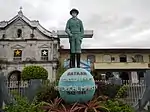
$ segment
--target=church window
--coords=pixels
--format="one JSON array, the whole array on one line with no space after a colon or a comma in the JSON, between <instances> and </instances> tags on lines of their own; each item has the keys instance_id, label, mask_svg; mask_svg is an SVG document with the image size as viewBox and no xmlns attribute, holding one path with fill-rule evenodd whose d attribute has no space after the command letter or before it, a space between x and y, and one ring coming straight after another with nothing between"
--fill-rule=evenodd
<instances>
[{"instance_id":1,"label":"church window","mask_svg":"<svg viewBox=\"0 0 150 112\"><path fill-rule=\"evenodd\" d=\"M118 57L120 57L120 62L127 62L127 56L122 54Z\"/></svg>"},{"instance_id":2,"label":"church window","mask_svg":"<svg viewBox=\"0 0 150 112\"><path fill-rule=\"evenodd\" d=\"M18 50L14 50L14 61L20 61L22 58L22 50L16 49Z\"/></svg>"},{"instance_id":3,"label":"church window","mask_svg":"<svg viewBox=\"0 0 150 112\"><path fill-rule=\"evenodd\" d=\"M5 38L5 34L3 34L2 37L3 40Z\"/></svg>"},{"instance_id":4,"label":"church window","mask_svg":"<svg viewBox=\"0 0 150 112\"><path fill-rule=\"evenodd\" d=\"M135 58L136 62L143 62L143 56L141 55L135 55Z\"/></svg>"},{"instance_id":5,"label":"church window","mask_svg":"<svg viewBox=\"0 0 150 112\"><path fill-rule=\"evenodd\" d=\"M47 61L48 59L48 50L44 49L45 50L41 50L41 60L43 61Z\"/></svg>"},{"instance_id":6,"label":"church window","mask_svg":"<svg viewBox=\"0 0 150 112\"><path fill-rule=\"evenodd\" d=\"M22 31L23 30L19 29L17 31L17 36L19 39L22 35Z\"/></svg>"},{"instance_id":7,"label":"church window","mask_svg":"<svg viewBox=\"0 0 150 112\"><path fill-rule=\"evenodd\" d=\"M111 62L111 56L109 55L104 55L103 58L103 62Z\"/></svg>"}]
</instances>

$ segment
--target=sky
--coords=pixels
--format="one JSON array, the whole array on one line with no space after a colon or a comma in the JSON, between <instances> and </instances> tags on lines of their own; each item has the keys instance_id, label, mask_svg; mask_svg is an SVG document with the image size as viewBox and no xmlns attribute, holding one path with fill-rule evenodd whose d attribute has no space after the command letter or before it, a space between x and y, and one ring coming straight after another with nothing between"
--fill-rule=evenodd
<instances>
[{"instance_id":1,"label":"sky","mask_svg":"<svg viewBox=\"0 0 150 112\"><path fill-rule=\"evenodd\" d=\"M150 0L0 0L0 21L12 19L10 18L14 17L18 12L21 5L23 14L31 20L39 20L40 24L47 29L51 31L53 30L57 31L58 30L64 30L67 20L71 17L69 11L73 8L78 8L79 12L78 18L82 20L85 30L93 30L94 33L92 38L83 39L82 48L123 48L127 47L138 48L150 48L150 6ZM61 45L64 45L64 48L69 48L69 44L68 39L61 39Z\"/></svg>"}]
</instances>

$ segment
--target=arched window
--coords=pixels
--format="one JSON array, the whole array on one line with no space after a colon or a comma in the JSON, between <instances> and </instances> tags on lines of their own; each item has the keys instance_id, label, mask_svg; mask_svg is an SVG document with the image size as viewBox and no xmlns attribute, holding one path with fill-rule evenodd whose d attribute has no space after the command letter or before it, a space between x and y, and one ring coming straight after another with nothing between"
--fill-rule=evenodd
<instances>
[{"instance_id":1,"label":"arched window","mask_svg":"<svg viewBox=\"0 0 150 112\"><path fill-rule=\"evenodd\" d=\"M111 56L109 55L104 55L103 58L103 62L111 62Z\"/></svg>"},{"instance_id":2,"label":"arched window","mask_svg":"<svg viewBox=\"0 0 150 112\"><path fill-rule=\"evenodd\" d=\"M19 39L22 35L22 31L23 30L19 29L17 31L17 36Z\"/></svg>"},{"instance_id":3,"label":"arched window","mask_svg":"<svg viewBox=\"0 0 150 112\"><path fill-rule=\"evenodd\" d=\"M18 88L19 86L19 84L21 80L21 72L17 70L10 72L9 77L8 75L8 79L9 83L8 81L8 87Z\"/></svg>"},{"instance_id":4,"label":"arched window","mask_svg":"<svg viewBox=\"0 0 150 112\"><path fill-rule=\"evenodd\" d=\"M6 36L4 33L2 36L2 38L3 40Z\"/></svg>"},{"instance_id":5,"label":"arched window","mask_svg":"<svg viewBox=\"0 0 150 112\"><path fill-rule=\"evenodd\" d=\"M127 62L127 56L125 55L121 55L119 56L120 58L120 62Z\"/></svg>"},{"instance_id":6,"label":"arched window","mask_svg":"<svg viewBox=\"0 0 150 112\"><path fill-rule=\"evenodd\" d=\"M135 55L135 58L136 62L143 62L143 56L141 55Z\"/></svg>"},{"instance_id":7,"label":"arched window","mask_svg":"<svg viewBox=\"0 0 150 112\"><path fill-rule=\"evenodd\" d=\"M9 74L8 80L11 81L20 81L21 79L21 72L17 70L13 71Z\"/></svg>"},{"instance_id":8,"label":"arched window","mask_svg":"<svg viewBox=\"0 0 150 112\"><path fill-rule=\"evenodd\" d=\"M91 63L94 63L95 61L95 55L88 55L87 58L88 61L89 59Z\"/></svg>"}]
</instances>

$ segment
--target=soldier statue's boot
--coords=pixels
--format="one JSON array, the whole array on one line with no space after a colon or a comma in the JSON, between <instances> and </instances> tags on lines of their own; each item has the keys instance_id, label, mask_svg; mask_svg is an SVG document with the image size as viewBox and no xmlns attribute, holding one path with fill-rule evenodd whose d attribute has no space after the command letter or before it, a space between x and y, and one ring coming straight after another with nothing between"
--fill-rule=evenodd
<instances>
[{"instance_id":1,"label":"soldier statue's boot","mask_svg":"<svg viewBox=\"0 0 150 112\"><path fill-rule=\"evenodd\" d=\"M71 53L70 56L71 54L70 58L71 56L70 62L70 66L71 64L70 68L75 68L75 53Z\"/></svg>"},{"instance_id":2,"label":"soldier statue's boot","mask_svg":"<svg viewBox=\"0 0 150 112\"><path fill-rule=\"evenodd\" d=\"M81 54L79 53L77 53L77 58L76 56L77 60L77 68L80 68L80 62Z\"/></svg>"}]
</instances>

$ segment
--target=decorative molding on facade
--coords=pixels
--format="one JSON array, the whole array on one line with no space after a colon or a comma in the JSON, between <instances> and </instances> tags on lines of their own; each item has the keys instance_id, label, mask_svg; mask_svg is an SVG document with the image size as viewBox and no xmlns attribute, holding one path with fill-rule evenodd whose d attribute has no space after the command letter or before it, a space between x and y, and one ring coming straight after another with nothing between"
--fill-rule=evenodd
<instances>
[{"instance_id":1,"label":"decorative molding on facade","mask_svg":"<svg viewBox=\"0 0 150 112\"><path fill-rule=\"evenodd\" d=\"M12 45L11 49L21 49L25 48L25 47L18 44L13 46Z\"/></svg>"},{"instance_id":2,"label":"decorative molding on facade","mask_svg":"<svg viewBox=\"0 0 150 112\"><path fill-rule=\"evenodd\" d=\"M54 33L49 31L42 26L40 25L39 21L35 20L32 21L28 19L28 18L24 16L22 11L19 11L17 15L10 20L8 21L1 21L0 24L0 29L4 29L5 28L15 21L18 20L22 20L26 22L27 24L33 28L36 28L37 29L45 35L49 37L57 38L56 34L55 36Z\"/></svg>"},{"instance_id":3,"label":"decorative molding on facade","mask_svg":"<svg viewBox=\"0 0 150 112\"><path fill-rule=\"evenodd\" d=\"M42 44L44 45L41 45L37 48L51 48L51 46L46 44Z\"/></svg>"},{"instance_id":4,"label":"decorative molding on facade","mask_svg":"<svg viewBox=\"0 0 150 112\"><path fill-rule=\"evenodd\" d=\"M31 62L36 61L36 58L32 57L28 57L24 60L27 61L33 61Z\"/></svg>"}]
</instances>

